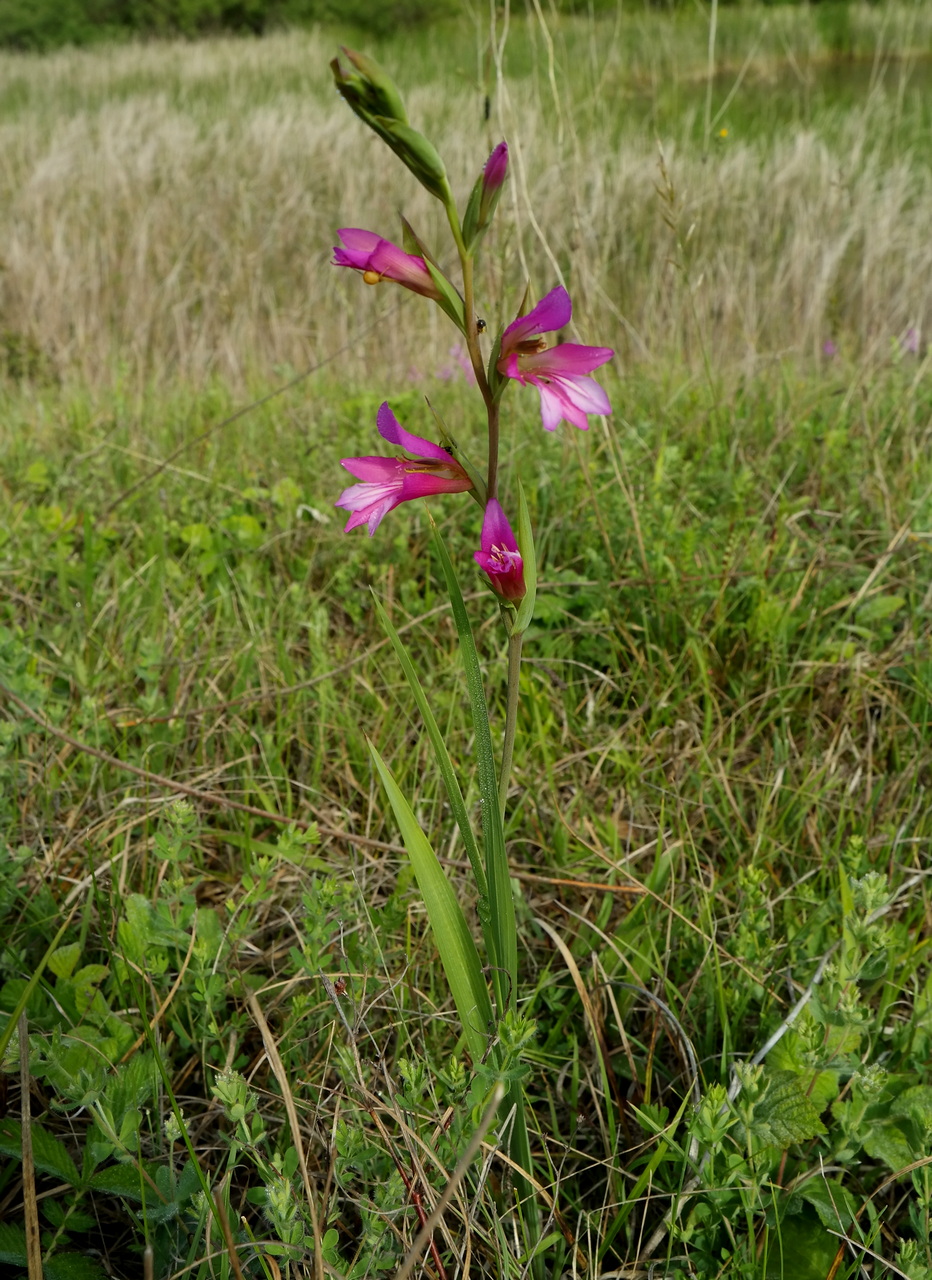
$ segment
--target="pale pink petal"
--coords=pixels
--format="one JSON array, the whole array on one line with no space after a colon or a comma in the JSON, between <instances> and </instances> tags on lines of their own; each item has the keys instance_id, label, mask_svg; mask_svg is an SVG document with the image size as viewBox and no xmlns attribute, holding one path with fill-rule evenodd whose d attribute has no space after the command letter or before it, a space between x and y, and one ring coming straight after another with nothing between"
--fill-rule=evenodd
<instances>
[{"instance_id":1,"label":"pale pink petal","mask_svg":"<svg viewBox=\"0 0 932 1280\"><path fill-rule=\"evenodd\" d=\"M560 387L566 399L585 413L604 416L611 412L610 402L604 389L593 378L568 375L554 375L550 380L552 384Z\"/></svg>"},{"instance_id":2,"label":"pale pink petal","mask_svg":"<svg viewBox=\"0 0 932 1280\"><path fill-rule=\"evenodd\" d=\"M350 473L359 479L371 483L391 483L394 478L400 483L401 468L398 459L379 456L362 457L342 459L341 463Z\"/></svg>"},{"instance_id":3,"label":"pale pink petal","mask_svg":"<svg viewBox=\"0 0 932 1280\"><path fill-rule=\"evenodd\" d=\"M605 391L592 378L573 376L549 376L531 375L520 378L523 383L535 385L540 392L542 421L546 430L554 430L563 418L582 430L588 429L587 414L605 415L612 411Z\"/></svg>"},{"instance_id":4,"label":"pale pink petal","mask_svg":"<svg viewBox=\"0 0 932 1280\"><path fill-rule=\"evenodd\" d=\"M384 516L402 501L400 486L360 484L349 488L342 493L335 505L352 513L344 529L345 533L367 522L370 537L374 534Z\"/></svg>"},{"instance_id":5,"label":"pale pink petal","mask_svg":"<svg viewBox=\"0 0 932 1280\"><path fill-rule=\"evenodd\" d=\"M338 235L347 249L356 252L372 252L382 239L378 234L367 230L356 228L345 228L338 231Z\"/></svg>"}]
</instances>

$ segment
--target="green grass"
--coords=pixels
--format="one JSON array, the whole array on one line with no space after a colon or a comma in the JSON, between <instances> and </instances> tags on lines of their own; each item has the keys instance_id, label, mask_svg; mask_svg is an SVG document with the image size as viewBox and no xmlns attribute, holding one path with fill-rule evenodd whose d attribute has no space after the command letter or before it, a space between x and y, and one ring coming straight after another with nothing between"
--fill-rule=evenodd
<instances>
[{"instance_id":1,"label":"green grass","mask_svg":"<svg viewBox=\"0 0 932 1280\"><path fill-rule=\"evenodd\" d=\"M375 539L344 536L330 504L340 484L338 456L365 448L376 401L310 383L220 428L233 405L221 388L137 398L7 390L4 684L34 709L38 723L8 700L5 747L8 931L2 1001L8 1008L67 905L80 904L71 936L114 1013L96 1023L46 978L28 1006L38 1045L58 1025L104 1100L115 1087L85 1046L111 1035L122 1054L169 992L188 947L193 957L162 1021L163 1050L205 1171L221 1178L228 1137L216 1148L215 1072L230 1065L252 1076L265 1139L228 1185L231 1212L270 1230L250 1187L274 1186L271 1153L291 1145L242 1000L251 989L268 1012L306 1131L314 1183L323 1196L332 1123L346 1125L323 1214L338 1236L344 1275L357 1249L372 1262L385 1213L407 1234L416 1224L390 1150L428 1141L434 1163L421 1176L439 1189L469 1131L468 1083L439 1013L449 1004L362 737L376 740L436 846L460 866L424 736L366 594L372 582L413 651L452 754L469 776L469 740L452 629L424 518L417 510L391 515ZM527 1076L539 1153L581 1252L605 1266L633 1262L692 1170L678 1163L685 1117L658 1143L650 1126L687 1100L689 1073L677 1035L625 982L655 992L673 1010L698 1059L700 1089L728 1080L732 1060L756 1052L843 931L839 876L879 873L883 896L909 883L871 957L840 1059L843 1085L854 1053L886 1067L893 1095L922 1080L929 1040L927 959L921 939L929 766L928 528L928 388L900 364L850 394L847 369L834 380L792 376L738 386L716 407L694 378L634 379L610 386L621 412L610 430L544 439L532 403L519 402L512 450L531 477L544 585L529 648L508 827L527 988L539 1029ZM843 1156L842 1121L828 1115L821 1151L856 1201L890 1173L891 1152L862 1120L858 1165ZM43 1124L78 1152L88 1137L86 1110L61 1127L83 1093L49 1041ZM704 1218L689 1209L662 1245L706 1275L728 1240L712 1191ZM747 1223L733 1225L742 1252L762 1230L776 1167L760 1155L752 1195L746 1169L718 1187L729 1216L746 1200ZM64 1195L99 1225L72 1233L72 1245L102 1239L125 1274L128 1219L90 1183ZM217 798L198 802L179 837L167 790L68 744L68 738ZM487 1187L471 1227L482 1273L504 1267L500 1200ZM149 1222L160 1262L206 1247L184 1196L170 1226ZM317 971L345 978L356 1016L360 1067L354 1066ZM562 935L600 1020L599 1038L584 1024L575 985L539 921ZM436 507L460 565L478 531L455 523L452 498ZM498 649L481 583L466 582L489 664ZM137 1137L144 1157L171 1166L155 1106ZM782 1185L818 1168L819 1144L790 1145ZM884 1216L888 1235L916 1235L894 1186ZM271 816L319 824L320 846L298 844ZM394 1116L391 1139L366 1109L376 1087ZM430 1137L446 1104L459 1116L447 1146ZM278 1238L304 1240L289 1197ZM820 1240L818 1210L799 1202L800 1221ZM654 1154L658 1167L632 1203L627 1195ZM412 395L396 403L414 429L423 427ZM559 1231L545 1256L570 1262Z\"/></svg>"},{"instance_id":2,"label":"green grass","mask_svg":"<svg viewBox=\"0 0 932 1280\"><path fill-rule=\"evenodd\" d=\"M470 871L413 697L372 603L371 587L409 649L474 816L480 809L470 714L453 620L426 510L415 503L389 514L374 539L342 533L340 458L371 452L376 409L385 395L410 431L432 435L425 391L467 450L482 455L473 399L441 331L423 331L427 306L342 280L310 294L320 331L293 360L299 312L261 287L301 273L286 236L253 261L245 208L262 209L238 135L221 147L217 119L252 100L256 146L293 120L309 43L117 51L106 89L98 54L23 61L2 112L23 149L45 139L26 166L47 214L73 195L54 136L83 82L89 120L120 104L141 122L171 118L178 174L202 175L203 230L228 213L243 273L227 275L220 235L197 242L179 288L113 294L99 264L123 261L137 196L125 189L127 221L83 222L90 250L58 279L67 298L22 324L23 232L11 221L0 405L0 816L0 1012L28 1018L33 1168L22 1157L20 1064L13 1020L0 1020L8 1111L0 1121L0 1264L25 1276L25 1201L36 1190L46 1277L197 1277L246 1277L394 1276L444 1189L451 1195L417 1275L649 1277L809 1280L932 1276L932 973L929 962L932 412L928 354L900 342L923 280L870 272L890 243L856 242L804 337L779 345L796 323L775 283L814 290L811 264L838 247L821 213L769 238L730 260L721 248L800 182L815 200L824 157L859 139L845 217L913 207L923 182L921 64L879 60L868 103L845 100L861 70L808 96L775 64L785 15L767 10L762 54L724 119L745 151L701 160L705 92L699 18L634 15L609 44L609 25L553 23L554 59L603 67L629 42L632 136L661 120L679 130L651 201L609 236L609 200L583 225L544 161L598 189L618 110L580 77L553 100L540 23L516 24L501 101L537 171L527 192L556 261L570 264L580 339L624 346L632 313L611 282L662 311L604 374L614 416L546 435L532 391L506 393L503 502L515 511L519 474L529 499L540 564L537 614L526 639L514 773L504 823L518 921L519 1009L537 1024L461 1029L401 838L365 740L376 743L481 935ZM505 713L504 644L493 599L473 565L482 513L462 494L430 502L464 587L497 736ZM315 185L319 208L286 199L301 189L282 148L275 227L301 231L322 262L346 204L386 201L365 164ZM515 206L490 246L482 307L507 309L524 250L542 293L555 266ZM518 1210L502 1125L486 1109L504 1066L526 1091L537 1214ZM690 181L730 173L717 241L690 236ZM722 12L722 62L740 70L757 28L745 10ZM422 94L461 161L475 144L450 95ZM928 249L919 207L896 224L896 264L921 264ZM737 336L756 287L774 344L752 356ZM412 83L437 34L380 50ZM882 48L907 53L923 13L892 9ZM155 262L168 263L177 228L163 210L147 225ZM359 134L327 118L306 136L320 153ZM95 281L109 330L69 301ZM851 37L879 39L874 11L851 6ZM797 40L815 42L823 6L797 10ZM276 86L258 56L265 49L298 78ZM829 320L841 353L818 354ZM654 93L667 58L680 74ZM41 102L36 73L57 69ZM752 194L764 171L784 183Z\"/></svg>"}]
</instances>

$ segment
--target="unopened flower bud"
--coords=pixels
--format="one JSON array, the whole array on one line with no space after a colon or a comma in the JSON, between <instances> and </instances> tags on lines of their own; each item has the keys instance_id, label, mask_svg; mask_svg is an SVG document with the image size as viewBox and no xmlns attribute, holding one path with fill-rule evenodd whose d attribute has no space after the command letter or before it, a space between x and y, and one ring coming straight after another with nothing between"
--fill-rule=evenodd
<instances>
[{"instance_id":1,"label":"unopened flower bud","mask_svg":"<svg viewBox=\"0 0 932 1280\"><path fill-rule=\"evenodd\" d=\"M490 499L486 507L481 536L481 549L474 554L474 559L485 572L494 591L501 598L511 604L519 603L527 593L524 575L523 559L517 545L517 540L501 506L496 499Z\"/></svg>"},{"instance_id":2,"label":"unopened flower bud","mask_svg":"<svg viewBox=\"0 0 932 1280\"><path fill-rule=\"evenodd\" d=\"M354 70L348 70L337 57L330 64L338 91L361 120L387 144L427 189L445 204L450 204L452 198L443 162L433 145L409 124L401 96L395 84L370 57L342 47L342 53Z\"/></svg>"},{"instance_id":3,"label":"unopened flower bud","mask_svg":"<svg viewBox=\"0 0 932 1280\"><path fill-rule=\"evenodd\" d=\"M376 117L383 121L396 120L406 124L407 117L401 96L393 81L384 72L373 59L342 46L340 50L355 70L345 70L338 57L330 63L337 89L357 115L373 128L372 118Z\"/></svg>"},{"instance_id":4,"label":"unopened flower bud","mask_svg":"<svg viewBox=\"0 0 932 1280\"><path fill-rule=\"evenodd\" d=\"M463 235L467 247L473 247L491 223L507 173L508 163L508 144L502 140L493 150L472 190L463 221Z\"/></svg>"}]
</instances>

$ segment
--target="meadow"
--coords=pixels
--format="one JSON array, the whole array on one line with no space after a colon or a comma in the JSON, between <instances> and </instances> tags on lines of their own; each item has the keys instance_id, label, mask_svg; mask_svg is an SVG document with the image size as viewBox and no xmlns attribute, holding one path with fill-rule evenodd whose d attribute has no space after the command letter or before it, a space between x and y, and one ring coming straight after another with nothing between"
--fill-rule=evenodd
<instances>
[{"instance_id":1,"label":"meadow","mask_svg":"<svg viewBox=\"0 0 932 1280\"><path fill-rule=\"evenodd\" d=\"M365 226L400 241L399 210L428 242L441 242L442 214L335 95L327 61L360 34L340 30L0 56L0 806L0 1058L0 1261L10 1275L55 1280L408 1276L932 1280L932 972L929 961L932 440L932 9L906 4L731 7L717 13L644 11L557 19L543 5L486 12L369 44L442 154L462 199L494 143L508 137L512 168L476 283L490 335L513 316L528 280L536 297L562 282L575 302L570 338L617 348L603 373L614 415L545 434L532 391L509 394L503 463L527 489L540 564L537 610L527 637L505 834L518 922L523 1039L512 1026L510 1072L525 1088L534 1178L514 1179L498 1121L486 1111L496 1071L469 1053L408 858L366 741L388 762L480 932L468 863L410 687L373 605L373 593L405 641L474 811L474 730L430 519L420 503L390 514L374 538L342 532L340 458L369 452L382 399L413 432L432 434L426 395L460 437L479 438L462 351L439 309L330 265L338 227ZM485 580L460 569L497 733L504 703L503 645ZM457 566L471 566L475 539L453 494L429 504Z\"/></svg>"}]
</instances>

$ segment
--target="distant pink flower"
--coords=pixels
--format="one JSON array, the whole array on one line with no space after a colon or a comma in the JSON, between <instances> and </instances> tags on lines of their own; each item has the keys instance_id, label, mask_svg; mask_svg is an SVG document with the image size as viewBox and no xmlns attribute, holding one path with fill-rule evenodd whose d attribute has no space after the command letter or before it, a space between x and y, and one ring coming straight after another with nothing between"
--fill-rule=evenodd
<instances>
[{"instance_id":1,"label":"distant pink flower","mask_svg":"<svg viewBox=\"0 0 932 1280\"><path fill-rule=\"evenodd\" d=\"M468 381L475 382L475 376L473 368L466 349L462 344L456 343L449 348L449 354L452 362L441 367L435 375L444 382L449 382L461 376Z\"/></svg>"},{"instance_id":2,"label":"distant pink flower","mask_svg":"<svg viewBox=\"0 0 932 1280\"><path fill-rule=\"evenodd\" d=\"M822 348L823 354L828 358L832 358L836 356L837 352L837 347L833 340L827 338L823 343Z\"/></svg>"},{"instance_id":3,"label":"distant pink flower","mask_svg":"<svg viewBox=\"0 0 932 1280\"><path fill-rule=\"evenodd\" d=\"M564 343L548 349L541 334L562 328L569 322L572 312L571 301L565 289L557 286L528 314L516 320L503 332L498 371L523 383L536 386L540 394L543 426L552 431L564 419L583 430L588 428L587 414L607 415L612 410L603 388L588 375L615 355L612 349Z\"/></svg>"},{"instance_id":4,"label":"distant pink flower","mask_svg":"<svg viewBox=\"0 0 932 1280\"><path fill-rule=\"evenodd\" d=\"M486 507L481 536L481 550L473 554L475 559L488 576L493 590L502 598L511 602L521 601L526 593L522 558L518 550L515 536L500 504L496 499L490 499Z\"/></svg>"},{"instance_id":5,"label":"distant pink flower","mask_svg":"<svg viewBox=\"0 0 932 1280\"><path fill-rule=\"evenodd\" d=\"M441 493L463 492L472 488L472 484L463 468L441 447L402 428L385 401L378 411L377 424L380 435L390 443L413 454L416 458L372 456L343 459L341 464L362 482L346 489L334 505L351 512L345 532L366 523L371 537L384 517L391 509L404 502Z\"/></svg>"},{"instance_id":6,"label":"distant pink flower","mask_svg":"<svg viewBox=\"0 0 932 1280\"><path fill-rule=\"evenodd\" d=\"M374 285L385 279L398 283L419 294L435 300L441 297L423 258L406 253L393 243L365 230L347 227L337 233L344 247L335 246L333 264L360 270L366 283Z\"/></svg>"},{"instance_id":7,"label":"distant pink flower","mask_svg":"<svg viewBox=\"0 0 932 1280\"><path fill-rule=\"evenodd\" d=\"M904 353L915 354L919 354L919 334L917 329L911 326L907 329L905 334L900 341L901 351Z\"/></svg>"}]
</instances>

